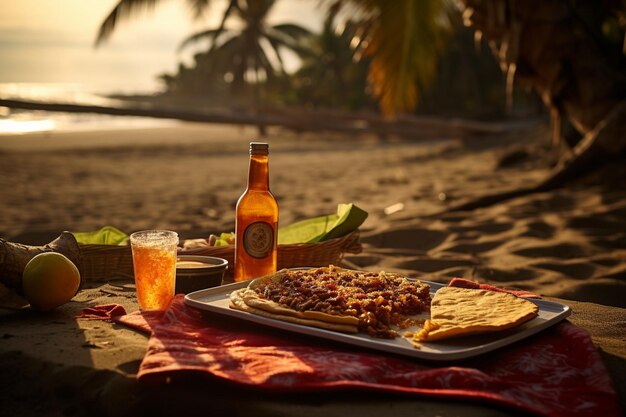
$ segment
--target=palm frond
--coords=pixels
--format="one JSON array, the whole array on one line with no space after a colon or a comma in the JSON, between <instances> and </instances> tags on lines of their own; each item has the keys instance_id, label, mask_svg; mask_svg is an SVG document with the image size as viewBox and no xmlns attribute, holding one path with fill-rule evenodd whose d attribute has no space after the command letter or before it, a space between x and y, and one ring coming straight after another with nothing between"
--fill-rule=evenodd
<instances>
[{"instance_id":1,"label":"palm frond","mask_svg":"<svg viewBox=\"0 0 626 417\"><path fill-rule=\"evenodd\" d=\"M213 37L212 44L213 46L215 43L215 38L224 30L227 20L234 14L232 13L239 12L240 8L238 0L230 0L227 7L223 14L222 19L216 33Z\"/></svg>"},{"instance_id":2,"label":"palm frond","mask_svg":"<svg viewBox=\"0 0 626 417\"><path fill-rule=\"evenodd\" d=\"M243 47L243 41L241 37L237 36L233 36L228 39L222 43L216 48L208 52L211 54L220 54L227 57L229 58L224 60L232 62L234 61L232 57L240 55Z\"/></svg>"},{"instance_id":3,"label":"palm frond","mask_svg":"<svg viewBox=\"0 0 626 417\"><path fill-rule=\"evenodd\" d=\"M248 20L261 22L265 20L268 15L270 11L274 6L276 1L274 0L242 0L241 3L246 6L239 9L242 13L242 17L244 20Z\"/></svg>"},{"instance_id":4,"label":"palm frond","mask_svg":"<svg viewBox=\"0 0 626 417\"><path fill-rule=\"evenodd\" d=\"M109 39L114 30L121 21L128 20L136 15L145 12L149 12L153 10L161 0L120 0L103 22L100 27L95 42L95 47L97 47L104 42Z\"/></svg>"},{"instance_id":5,"label":"palm frond","mask_svg":"<svg viewBox=\"0 0 626 417\"><path fill-rule=\"evenodd\" d=\"M272 26L273 30L281 32L295 40L299 40L305 38L312 37L312 32L305 28L296 24L285 23L287 24L280 24Z\"/></svg>"},{"instance_id":6,"label":"palm frond","mask_svg":"<svg viewBox=\"0 0 626 417\"><path fill-rule=\"evenodd\" d=\"M297 42L295 42L291 39L282 35L281 33L277 33L272 30L268 30L268 31L265 35L265 37L278 47L276 48L282 47L290 50L296 53L301 57L308 56L315 56L316 52L312 48L307 45Z\"/></svg>"},{"instance_id":7,"label":"palm frond","mask_svg":"<svg viewBox=\"0 0 626 417\"><path fill-rule=\"evenodd\" d=\"M378 99L381 110L386 114L393 114L413 110L419 101L420 89L432 82L436 74L438 58L443 49L450 27L447 17L450 4L445 0L396 0L392 2L381 0L355 1L369 12L373 12L372 25L367 37L364 53L371 58L368 80Z\"/></svg>"},{"instance_id":8,"label":"palm frond","mask_svg":"<svg viewBox=\"0 0 626 417\"><path fill-rule=\"evenodd\" d=\"M178 52L193 44L206 39L210 42L210 46L209 50L213 49L215 43L218 37L219 36L228 32L219 28L215 29L210 29L202 31L196 33L191 35L185 39L181 43L178 48Z\"/></svg>"},{"instance_id":9,"label":"palm frond","mask_svg":"<svg viewBox=\"0 0 626 417\"><path fill-rule=\"evenodd\" d=\"M273 64L269 58L266 50L260 42L255 45L254 59L255 63L254 68L256 73L263 72L267 78L273 78L274 74L276 71Z\"/></svg>"},{"instance_id":10,"label":"palm frond","mask_svg":"<svg viewBox=\"0 0 626 417\"><path fill-rule=\"evenodd\" d=\"M188 5L192 13L194 19L198 19L202 17L204 13L210 6L211 0L187 0Z\"/></svg>"},{"instance_id":11,"label":"palm frond","mask_svg":"<svg viewBox=\"0 0 626 417\"><path fill-rule=\"evenodd\" d=\"M241 39L235 36L231 36L221 42L219 47L203 52L208 65L208 67L213 75L217 75L228 71L232 67L232 63L236 61L241 47Z\"/></svg>"},{"instance_id":12,"label":"palm frond","mask_svg":"<svg viewBox=\"0 0 626 417\"><path fill-rule=\"evenodd\" d=\"M278 69L281 73L285 74L285 67L283 58L280 52L280 47L282 46L281 42L274 38L270 35L267 35L266 38L278 63Z\"/></svg>"},{"instance_id":13,"label":"palm frond","mask_svg":"<svg viewBox=\"0 0 626 417\"><path fill-rule=\"evenodd\" d=\"M141 13L153 11L163 0L120 0L117 4L101 24L95 42L96 47L108 40L120 22L131 19ZM210 6L212 0L186 0L191 10L194 19L199 19Z\"/></svg>"}]
</instances>

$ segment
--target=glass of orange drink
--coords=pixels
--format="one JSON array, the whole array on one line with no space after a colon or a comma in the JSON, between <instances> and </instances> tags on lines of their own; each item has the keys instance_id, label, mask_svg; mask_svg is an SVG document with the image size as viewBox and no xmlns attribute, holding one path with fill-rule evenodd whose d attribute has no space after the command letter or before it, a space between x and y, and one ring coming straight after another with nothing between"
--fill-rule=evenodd
<instances>
[{"instance_id":1,"label":"glass of orange drink","mask_svg":"<svg viewBox=\"0 0 626 417\"><path fill-rule=\"evenodd\" d=\"M166 310L175 295L177 249L179 240L176 232L164 230L146 230L131 234L130 239L133 261L136 289L139 305L142 310Z\"/></svg>"}]
</instances>

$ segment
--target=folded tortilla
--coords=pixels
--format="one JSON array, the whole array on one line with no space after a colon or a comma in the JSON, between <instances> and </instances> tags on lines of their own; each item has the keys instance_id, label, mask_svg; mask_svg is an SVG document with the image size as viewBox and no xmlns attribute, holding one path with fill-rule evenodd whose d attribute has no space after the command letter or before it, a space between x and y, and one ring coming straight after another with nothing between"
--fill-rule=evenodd
<instances>
[{"instance_id":1,"label":"folded tortilla","mask_svg":"<svg viewBox=\"0 0 626 417\"><path fill-rule=\"evenodd\" d=\"M537 316L538 308L536 304L508 293L483 290L451 287L443 287L436 292L431 303L431 317L425 323L422 330L413 337L418 341L432 341L461 336L499 331L517 326Z\"/></svg>"}]
</instances>

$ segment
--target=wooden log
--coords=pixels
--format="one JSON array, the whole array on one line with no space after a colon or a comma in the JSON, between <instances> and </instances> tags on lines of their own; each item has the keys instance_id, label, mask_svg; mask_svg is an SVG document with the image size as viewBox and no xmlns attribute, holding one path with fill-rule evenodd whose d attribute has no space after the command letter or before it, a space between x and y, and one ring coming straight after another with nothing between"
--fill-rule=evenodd
<instances>
[{"instance_id":1,"label":"wooden log","mask_svg":"<svg viewBox=\"0 0 626 417\"><path fill-rule=\"evenodd\" d=\"M489 134L503 134L516 130L523 130L536 126L537 120L517 122L489 123L469 120L407 115L390 119L374 114L298 109L276 109L259 112L246 111L242 112L206 111L181 110L151 106L143 107L115 107L65 103L48 103L32 101L0 99L0 106L19 109L77 113L89 113L122 116L146 117L208 123L248 125L262 127L278 126L295 131L320 131L341 132L351 134L369 134L396 135L413 139L430 139L450 135L459 136Z\"/></svg>"}]
</instances>

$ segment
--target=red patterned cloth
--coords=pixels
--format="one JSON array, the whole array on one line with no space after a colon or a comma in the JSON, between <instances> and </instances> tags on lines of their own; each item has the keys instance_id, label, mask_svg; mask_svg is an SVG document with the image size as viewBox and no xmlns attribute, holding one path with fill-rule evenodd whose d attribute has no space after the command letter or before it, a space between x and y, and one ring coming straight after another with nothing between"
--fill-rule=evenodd
<instances>
[{"instance_id":1,"label":"red patterned cloth","mask_svg":"<svg viewBox=\"0 0 626 417\"><path fill-rule=\"evenodd\" d=\"M432 397L481 400L552 417L616 417L621 415L616 394L604 365L587 332L565 321L525 340L482 356L452 363L434 363L404 358L295 335L216 315L205 315L184 305L183 297L178 295L164 314L156 312L139 312L112 317L114 321L151 333L147 351L138 374L140 380L165 380L170 375L181 372L199 372L250 387L275 391L330 390L344 388L357 388L405 393Z\"/></svg>"},{"instance_id":2,"label":"red patterned cloth","mask_svg":"<svg viewBox=\"0 0 626 417\"><path fill-rule=\"evenodd\" d=\"M512 294L517 296L521 298L542 298L538 295L524 290L518 290L506 289L487 284L483 284L473 281L462 278L454 278L449 282L448 286L464 288L473 289L481 289L491 291L500 292L504 292Z\"/></svg>"},{"instance_id":3,"label":"red patterned cloth","mask_svg":"<svg viewBox=\"0 0 626 417\"><path fill-rule=\"evenodd\" d=\"M77 317L79 318L92 319L109 319L113 317L118 316L125 315L126 311L124 307L118 304L106 304L82 309L80 313Z\"/></svg>"}]
</instances>

